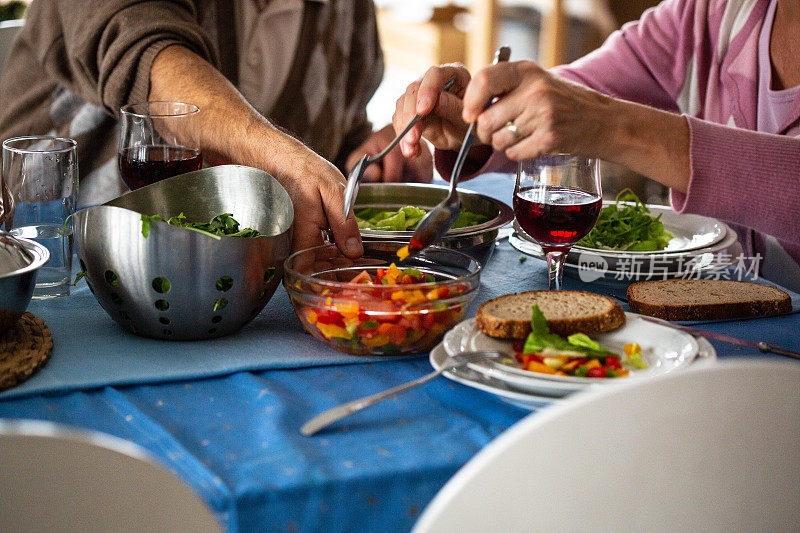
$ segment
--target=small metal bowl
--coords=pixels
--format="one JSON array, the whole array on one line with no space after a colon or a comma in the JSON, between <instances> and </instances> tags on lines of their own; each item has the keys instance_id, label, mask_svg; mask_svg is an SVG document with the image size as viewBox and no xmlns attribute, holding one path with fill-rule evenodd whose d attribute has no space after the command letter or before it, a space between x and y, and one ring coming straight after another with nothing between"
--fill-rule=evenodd
<instances>
[{"instance_id":1,"label":"small metal bowl","mask_svg":"<svg viewBox=\"0 0 800 533\"><path fill-rule=\"evenodd\" d=\"M179 175L126 194L105 204L81 210L75 216L76 247L81 267L86 274L89 286L100 304L113 320L135 334L161 339L194 340L219 337L237 331L258 314L270 299L283 276L283 261L289 255L293 207L287 192L275 179L263 171L243 166L225 165ZM230 212L242 227L252 227L265 236L256 238L222 237L218 240L198 232L161 222L151 222L148 237L143 236L141 215L158 214L166 220L183 212L189 221L206 222L216 215Z\"/></svg>"},{"instance_id":2,"label":"small metal bowl","mask_svg":"<svg viewBox=\"0 0 800 533\"><path fill-rule=\"evenodd\" d=\"M38 243L28 239L13 237L4 231L0 231L0 335L15 325L26 309L31 299L35 286L37 272L49 259L49 252L45 247Z\"/></svg>"},{"instance_id":3,"label":"small metal bowl","mask_svg":"<svg viewBox=\"0 0 800 533\"><path fill-rule=\"evenodd\" d=\"M491 255L499 228L514 220L513 208L498 200L466 189L458 189L462 202L462 209L487 216L490 220L478 225L450 230L442 241L435 244L441 247L459 251L468 255L484 265ZM371 207L390 209L398 209L405 206L415 206L429 211L447 196L449 189L445 186L426 184L392 183L361 184L355 205L355 210ZM410 231L382 231L363 229L360 233L364 239L388 241L409 241L414 233Z\"/></svg>"}]
</instances>

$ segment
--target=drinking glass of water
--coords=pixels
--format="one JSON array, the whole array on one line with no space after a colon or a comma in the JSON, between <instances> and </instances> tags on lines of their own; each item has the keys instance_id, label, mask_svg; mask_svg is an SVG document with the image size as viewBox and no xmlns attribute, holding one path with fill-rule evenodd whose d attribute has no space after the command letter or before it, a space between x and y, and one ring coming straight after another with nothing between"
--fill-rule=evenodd
<instances>
[{"instance_id":1,"label":"drinking glass of water","mask_svg":"<svg viewBox=\"0 0 800 533\"><path fill-rule=\"evenodd\" d=\"M78 181L77 143L73 139L45 136L30 136L8 139L2 143L2 180L7 190L13 210L5 212L5 229L15 236L32 239L44 245L50 253L50 260L38 273L33 298L40 299L69 295L73 248L73 225L70 216L75 212Z\"/></svg>"}]
</instances>

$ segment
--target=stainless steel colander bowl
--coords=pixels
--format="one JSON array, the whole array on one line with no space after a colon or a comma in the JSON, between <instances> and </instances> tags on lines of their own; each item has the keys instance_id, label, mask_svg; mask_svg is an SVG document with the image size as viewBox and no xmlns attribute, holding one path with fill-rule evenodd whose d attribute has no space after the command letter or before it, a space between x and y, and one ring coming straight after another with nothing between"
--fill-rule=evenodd
<instances>
[{"instance_id":1,"label":"stainless steel colander bowl","mask_svg":"<svg viewBox=\"0 0 800 533\"><path fill-rule=\"evenodd\" d=\"M91 290L105 311L124 328L136 334L161 339L194 340L218 337L237 331L258 314L273 294L283 275L282 265L290 250L290 230L293 220L293 205L285 189L266 172L243 166L225 165L180 175L136 190L104 204L79 211L75 216L76 245L79 261ZM206 222L218 214L231 213L242 227L252 227L265 236L256 238L224 237L218 240L198 232L160 222L151 222L148 237L142 234L142 215L161 215L165 220L182 212L191 222Z\"/></svg>"}]
</instances>

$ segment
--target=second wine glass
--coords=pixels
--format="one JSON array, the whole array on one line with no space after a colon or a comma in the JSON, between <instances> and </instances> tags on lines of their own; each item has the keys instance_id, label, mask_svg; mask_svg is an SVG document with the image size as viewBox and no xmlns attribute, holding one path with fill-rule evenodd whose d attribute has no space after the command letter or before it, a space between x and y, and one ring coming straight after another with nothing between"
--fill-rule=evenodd
<instances>
[{"instance_id":1,"label":"second wine glass","mask_svg":"<svg viewBox=\"0 0 800 533\"><path fill-rule=\"evenodd\" d=\"M193 104L163 101L151 101L127 105L121 108L121 125L118 160L121 177L131 190L160 181L169 177L201 169L202 159L195 129L199 108Z\"/></svg>"},{"instance_id":2,"label":"second wine glass","mask_svg":"<svg viewBox=\"0 0 800 533\"><path fill-rule=\"evenodd\" d=\"M548 289L561 289L564 259L572 246L589 232L596 222L602 207L602 192L598 160L579 157L567 154L541 156L537 158L521 161L518 166L513 204L515 215L519 224L526 233L540 244L547 260L549 275Z\"/></svg>"}]
</instances>

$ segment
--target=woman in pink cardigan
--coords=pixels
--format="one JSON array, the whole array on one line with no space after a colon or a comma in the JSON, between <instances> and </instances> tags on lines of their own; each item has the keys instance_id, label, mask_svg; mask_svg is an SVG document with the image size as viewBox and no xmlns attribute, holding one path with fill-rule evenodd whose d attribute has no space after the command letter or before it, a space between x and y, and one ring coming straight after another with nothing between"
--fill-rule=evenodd
<instances>
[{"instance_id":1,"label":"woman in pink cardigan","mask_svg":"<svg viewBox=\"0 0 800 533\"><path fill-rule=\"evenodd\" d=\"M528 60L486 67L472 76L460 65L433 67L398 100L394 120L396 130L416 113L429 114L400 144L405 156L414 157L421 153L420 142L422 135L436 146L436 167L447 176L468 123L477 120L477 134L482 144L471 150L465 174L508 168L511 162L547 153L564 152L616 162L670 187L673 209L715 217L733 223L747 255L761 254L762 275L791 288L800 289L800 99L800 3L795 0L666 0L610 36L601 48L571 64L547 72ZM455 72L458 80L454 94L440 93L445 80ZM484 112L483 105L492 95L502 98Z\"/></svg>"}]
</instances>

